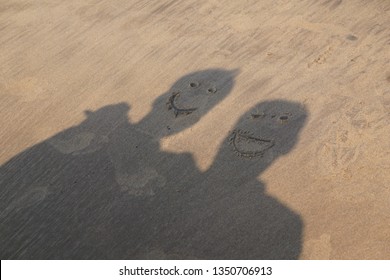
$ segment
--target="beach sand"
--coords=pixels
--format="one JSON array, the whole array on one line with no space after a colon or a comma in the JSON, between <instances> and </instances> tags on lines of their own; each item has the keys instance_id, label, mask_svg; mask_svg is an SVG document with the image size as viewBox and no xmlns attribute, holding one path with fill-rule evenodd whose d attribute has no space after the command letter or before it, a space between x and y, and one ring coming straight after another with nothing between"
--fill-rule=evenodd
<instances>
[{"instance_id":1,"label":"beach sand","mask_svg":"<svg viewBox=\"0 0 390 280\"><path fill-rule=\"evenodd\" d=\"M390 259L390 2L381 0L365 1L320 0L202 1L128 1L124 0L52 1L2 0L0 4L0 195L2 259L15 258L139 258L212 259L216 258L335 259Z\"/></svg>"}]
</instances>

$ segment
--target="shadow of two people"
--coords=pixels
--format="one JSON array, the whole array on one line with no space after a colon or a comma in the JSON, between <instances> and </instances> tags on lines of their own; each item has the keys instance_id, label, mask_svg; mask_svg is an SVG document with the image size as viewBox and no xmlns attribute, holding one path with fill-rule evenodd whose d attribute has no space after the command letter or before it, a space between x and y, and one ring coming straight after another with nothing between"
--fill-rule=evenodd
<instances>
[{"instance_id":1,"label":"shadow of two people","mask_svg":"<svg viewBox=\"0 0 390 280\"><path fill-rule=\"evenodd\" d=\"M178 80L167 93L156 100L151 113L137 124L128 123L127 114L130 107L124 103L106 106L94 112L86 112L87 119L77 126L66 130L14 157L1 167L0 194L1 226L0 239L4 247L0 254L3 259L134 259L298 259L301 249L301 236L303 224L299 216L265 193L265 186L256 179L275 159L291 150L306 119L306 111L300 104L279 100L261 102L244 114L221 147L211 167L203 173L197 168L191 154L174 154L161 151L158 141L165 136L175 134L194 124L231 92L237 71L227 71L220 69L212 69L189 74Z\"/></svg>"}]
</instances>

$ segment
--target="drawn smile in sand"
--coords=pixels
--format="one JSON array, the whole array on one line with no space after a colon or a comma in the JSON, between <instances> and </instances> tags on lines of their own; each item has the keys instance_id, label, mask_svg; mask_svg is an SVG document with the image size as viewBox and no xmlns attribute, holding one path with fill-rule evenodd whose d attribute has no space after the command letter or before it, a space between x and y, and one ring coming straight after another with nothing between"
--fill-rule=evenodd
<instances>
[{"instance_id":1,"label":"drawn smile in sand","mask_svg":"<svg viewBox=\"0 0 390 280\"><path fill-rule=\"evenodd\" d=\"M176 118L179 114L189 114L195 111L198 108L178 108L175 104L175 98L179 96L180 94L180 92L174 92L170 98L169 99L168 104L168 108L169 110L173 109Z\"/></svg>"},{"instance_id":2,"label":"drawn smile in sand","mask_svg":"<svg viewBox=\"0 0 390 280\"><path fill-rule=\"evenodd\" d=\"M238 129L233 131L231 140L230 140L233 146L234 150L239 156L248 157L263 156L264 152L274 146L274 140L263 139L259 137L255 137L251 132Z\"/></svg>"}]
</instances>

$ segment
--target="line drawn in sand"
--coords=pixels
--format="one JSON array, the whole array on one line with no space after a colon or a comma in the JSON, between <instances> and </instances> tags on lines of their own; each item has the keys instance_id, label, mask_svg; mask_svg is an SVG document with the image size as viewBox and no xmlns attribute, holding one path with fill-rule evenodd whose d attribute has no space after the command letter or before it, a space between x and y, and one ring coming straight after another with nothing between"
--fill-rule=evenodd
<instances>
[{"instance_id":1,"label":"line drawn in sand","mask_svg":"<svg viewBox=\"0 0 390 280\"><path fill-rule=\"evenodd\" d=\"M328 46L326 50L316 57L312 62L308 63L308 67L310 68L314 65L312 64L317 64L319 65L323 64L327 61L328 57L332 55L333 51L333 47L329 46Z\"/></svg>"},{"instance_id":2,"label":"line drawn in sand","mask_svg":"<svg viewBox=\"0 0 390 280\"><path fill-rule=\"evenodd\" d=\"M175 104L175 99L180 96L180 92L174 92L170 97L167 103L168 107L168 110L171 110L172 108L176 118L179 114L183 114L187 115L197 110L197 108L178 108Z\"/></svg>"},{"instance_id":3,"label":"line drawn in sand","mask_svg":"<svg viewBox=\"0 0 390 280\"><path fill-rule=\"evenodd\" d=\"M235 152L238 156L250 158L257 157L262 157L266 151L272 148L275 144L273 140L264 139L257 137L253 136L253 134L248 131L243 131L239 129L233 131L230 139L230 143L231 143Z\"/></svg>"},{"instance_id":4,"label":"line drawn in sand","mask_svg":"<svg viewBox=\"0 0 390 280\"><path fill-rule=\"evenodd\" d=\"M331 124L328 128L322 131L322 139L317 149L317 166L321 166L321 171L326 175L332 175L338 178L348 178L353 179L353 172L357 172L358 168L363 166L367 166L367 160L374 158L376 162L385 157L382 151L378 150L376 143L383 142L388 134L388 119L386 115L386 110L380 97L376 97L366 101L352 98L345 98L336 102L343 105L326 105L330 111L328 120L325 121Z\"/></svg>"}]
</instances>

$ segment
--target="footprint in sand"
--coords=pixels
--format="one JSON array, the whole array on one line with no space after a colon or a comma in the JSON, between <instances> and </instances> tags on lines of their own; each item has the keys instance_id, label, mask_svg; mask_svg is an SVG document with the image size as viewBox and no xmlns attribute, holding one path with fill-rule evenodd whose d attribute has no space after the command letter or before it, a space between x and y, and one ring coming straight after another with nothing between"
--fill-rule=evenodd
<instances>
[{"instance_id":1,"label":"footprint in sand","mask_svg":"<svg viewBox=\"0 0 390 280\"><path fill-rule=\"evenodd\" d=\"M116 180L120 187L122 191L126 192L130 195L139 196L155 196L155 188L160 188L164 186L166 182L166 180L163 176L159 175L155 169L150 168L146 168L134 174L124 173L126 172L117 172L115 176Z\"/></svg>"},{"instance_id":2,"label":"footprint in sand","mask_svg":"<svg viewBox=\"0 0 390 280\"><path fill-rule=\"evenodd\" d=\"M42 186L38 187L31 187L28 191L18 198L17 198L9 204L7 208L3 211L2 215L5 217L10 213L12 212L16 212L20 209L27 208L40 203L41 202L46 198L49 192L48 191L48 187L46 186Z\"/></svg>"},{"instance_id":3,"label":"footprint in sand","mask_svg":"<svg viewBox=\"0 0 390 280\"><path fill-rule=\"evenodd\" d=\"M108 138L105 136L97 135L93 133L87 132L82 132L65 138L58 136L48 140L48 143L61 153L66 154L71 154L75 155L92 153L101 149L104 144L108 142Z\"/></svg>"}]
</instances>

